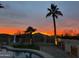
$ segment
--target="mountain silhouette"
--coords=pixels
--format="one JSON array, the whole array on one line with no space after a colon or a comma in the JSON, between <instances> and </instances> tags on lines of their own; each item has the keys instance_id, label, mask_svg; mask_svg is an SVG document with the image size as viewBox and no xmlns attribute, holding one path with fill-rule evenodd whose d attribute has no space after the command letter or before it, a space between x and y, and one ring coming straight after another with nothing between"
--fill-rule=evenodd
<instances>
[{"instance_id":1,"label":"mountain silhouette","mask_svg":"<svg viewBox=\"0 0 79 59\"><path fill-rule=\"evenodd\" d=\"M52 42L53 38L52 40L52 37L44 34L38 33L34 33L36 34L32 34L32 38L33 38L32 42L34 43L41 42ZM27 43L30 42L31 37L30 36L29 34L18 34L20 35L16 35L16 42L25 43L23 42ZM15 35L4 34L0 34L0 42L5 42L10 43L8 42L13 42L14 36Z\"/></svg>"}]
</instances>

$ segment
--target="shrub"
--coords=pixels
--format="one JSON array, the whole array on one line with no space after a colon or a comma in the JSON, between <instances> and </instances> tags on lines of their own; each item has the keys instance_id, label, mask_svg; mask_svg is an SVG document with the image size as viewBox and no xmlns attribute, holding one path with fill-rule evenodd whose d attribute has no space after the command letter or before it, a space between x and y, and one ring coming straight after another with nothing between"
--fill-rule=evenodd
<instances>
[{"instance_id":1,"label":"shrub","mask_svg":"<svg viewBox=\"0 0 79 59\"><path fill-rule=\"evenodd\" d=\"M13 47L16 48L22 48L33 49L40 50L40 47L38 45L32 44L27 44L29 45L25 44L14 44Z\"/></svg>"}]
</instances>

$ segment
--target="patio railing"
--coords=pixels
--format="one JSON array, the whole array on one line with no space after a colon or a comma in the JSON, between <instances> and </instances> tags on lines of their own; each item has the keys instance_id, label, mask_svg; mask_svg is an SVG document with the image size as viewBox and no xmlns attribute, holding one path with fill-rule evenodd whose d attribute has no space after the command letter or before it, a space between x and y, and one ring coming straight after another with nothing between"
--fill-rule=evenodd
<instances>
[{"instance_id":1,"label":"patio railing","mask_svg":"<svg viewBox=\"0 0 79 59\"><path fill-rule=\"evenodd\" d=\"M44 52L32 49L23 49L15 48L7 46L3 46L2 49L6 49L6 51L10 51L13 52L12 58L15 58L19 55L23 56L20 54L24 53L26 59L27 58L50 58L54 57Z\"/></svg>"}]
</instances>

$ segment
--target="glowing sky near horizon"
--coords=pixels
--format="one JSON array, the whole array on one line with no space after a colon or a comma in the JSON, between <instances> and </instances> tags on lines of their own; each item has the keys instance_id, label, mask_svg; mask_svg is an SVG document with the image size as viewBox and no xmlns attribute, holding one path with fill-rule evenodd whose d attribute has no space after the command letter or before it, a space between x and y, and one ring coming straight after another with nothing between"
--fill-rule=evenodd
<instances>
[{"instance_id":1,"label":"glowing sky near horizon","mask_svg":"<svg viewBox=\"0 0 79 59\"><path fill-rule=\"evenodd\" d=\"M7 33L12 34L20 30L21 31L25 30L28 26L32 26L37 29L37 32L41 32L46 33L51 35L53 33L52 29L53 31L53 24L52 17L48 17L48 18L45 17L48 12L47 8L50 7L50 4L53 3L57 4L60 9L64 15L62 18L60 15L59 19L56 19L57 28L57 32L59 33L63 32L62 33L67 31L70 30L72 32L71 30L73 30L77 32L78 32L79 26L79 10L78 6L79 8L79 3L78 1L74 2L73 1L69 2L70 1L66 2L68 1L60 2L62 1L57 2L49 1L43 1L37 2L33 1L29 2L31 1L13 1L15 2L11 1L1 1L0 3L2 3L5 7L4 9L0 9L0 33Z\"/></svg>"}]
</instances>

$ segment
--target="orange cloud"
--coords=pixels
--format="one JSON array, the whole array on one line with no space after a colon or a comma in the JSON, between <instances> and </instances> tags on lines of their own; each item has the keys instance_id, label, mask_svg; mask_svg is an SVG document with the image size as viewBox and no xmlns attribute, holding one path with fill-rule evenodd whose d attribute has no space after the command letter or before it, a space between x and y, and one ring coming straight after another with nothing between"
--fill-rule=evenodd
<instances>
[{"instance_id":1,"label":"orange cloud","mask_svg":"<svg viewBox=\"0 0 79 59\"><path fill-rule=\"evenodd\" d=\"M23 29L19 28L12 28L4 27L6 28L2 27L0 29L0 33L10 34L14 34L20 31L23 32L21 31L25 31ZM66 33L73 34L74 35L79 33L79 31L77 30L67 30L59 29L61 30L57 30L57 35L60 35ZM38 28L36 32L38 32L48 35L53 35L54 33L52 29L48 30L42 29L40 28L39 30Z\"/></svg>"},{"instance_id":2,"label":"orange cloud","mask_svg":"<svg viewBox=\"0 0 79 59\"><path fill-rule=\"evenodd\" d=\"M19 29L15 28L9 28L5 27L7 28L0 28L0 33L10 34L14 34L18 32L16 31L21 31Z\"/></svg>"}]
</instances>

